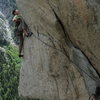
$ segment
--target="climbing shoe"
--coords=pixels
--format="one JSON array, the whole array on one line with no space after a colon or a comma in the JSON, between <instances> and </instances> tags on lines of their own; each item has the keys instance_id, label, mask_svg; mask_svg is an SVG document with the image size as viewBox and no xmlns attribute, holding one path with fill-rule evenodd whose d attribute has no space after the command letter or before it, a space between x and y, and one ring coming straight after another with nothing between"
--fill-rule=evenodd
<instances>
[{"instance_id":1,"label":"climbing shoe","mask_svg":"<svg viewBox=\"0 0 100 100\"><path fill-rule=\"evenodd\" d=\"M19 57L23 57L24 56L20 54Z\"/></svg>"},{"instance_id":2,"label":"climbing shoe","mask_svg":"<svg viewBox=\"0 0 100 100\"><path fill-rule=\"evenodd\" d=\"M25 36L30 37L33 33L32 32L28 32L28 35Z\"/></svg>"}]
</instances>

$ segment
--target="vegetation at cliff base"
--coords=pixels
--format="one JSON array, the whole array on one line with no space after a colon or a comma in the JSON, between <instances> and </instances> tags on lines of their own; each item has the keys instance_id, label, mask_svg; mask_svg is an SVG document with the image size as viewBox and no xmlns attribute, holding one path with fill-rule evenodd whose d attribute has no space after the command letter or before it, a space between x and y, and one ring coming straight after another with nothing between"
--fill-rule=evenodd
<instances>
[{"instance_id":1,"label":"vegetation at cliff base","mask_svg":"<svg viewBox=\"0 0 100 100\"><path fill-rule=\"evenodd\" d=\"M20 60L17 55L18 55L17 48L12 46L9 46L5 48L5 61L0 62L0 100L20 100L20 98L18 96L18 84L19 76L20 64Z\"/></svg>"},{"instance_id":2,"label":"vegetation at cliff base","mask_svg":"<svg viewBox=\"0 0 100 100\"><path fill-rule=\"evenodd\" d=\"M5 47L5 52L0 51L0 100L40 100L38 99L21 99L18 95L18 86L19 82L20 66L21 66L20 63L21 61L19 57L18 56L18 48L16 46L12 46L10 45Z\"/></svg>"}]
</instances>

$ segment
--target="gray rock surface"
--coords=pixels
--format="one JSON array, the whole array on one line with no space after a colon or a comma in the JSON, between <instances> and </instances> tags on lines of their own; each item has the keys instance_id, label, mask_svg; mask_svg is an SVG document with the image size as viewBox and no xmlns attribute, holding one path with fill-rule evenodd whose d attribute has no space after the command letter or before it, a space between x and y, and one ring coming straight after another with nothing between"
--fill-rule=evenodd
<instances>
[{"instance_id":1,"label":"gray rock surface","mask_svg":"<svg viewBox=\"0 0 100 100\"><path fill-rule=\"evenodd\" d=\"M99 54L100 48L100 13L100 5L99 0L17 0L17 4L26 22L34 34L30 37L29 38L25 38L24 45L24 57L22 61L22 67L20 72L19 93L20 96L26 98L37 98L45 100L88 100L90 95L95 92L95 88L98 81L100 81L100 52Z\"/></svg>"}]
</instances>

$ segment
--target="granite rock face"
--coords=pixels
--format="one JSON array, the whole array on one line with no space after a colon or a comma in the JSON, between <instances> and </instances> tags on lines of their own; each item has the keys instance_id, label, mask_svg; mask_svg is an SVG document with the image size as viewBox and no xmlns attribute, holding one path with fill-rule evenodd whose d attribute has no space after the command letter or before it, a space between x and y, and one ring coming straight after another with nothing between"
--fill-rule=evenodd
<instances>
[{"instance_id":1,"label":"granite rock face","mask_svg":"<svg viewBox=\"0 0 100 100\"><path fill-rule=\"evenodd\" d=\"M44 100L88 100L90 95L95 92L95 89L96 85L100 80L100 52L99 54L100 48L100 4L99 0L17 0L17 4L19 9L20 9L22 15L28 25L30 29L34 34L30 37L29 38L25 38L24 45L24 57L22 61L22 67L20 72L19 93L20 96L26 98L38 98Z\"/></svg>"}]
</instances>

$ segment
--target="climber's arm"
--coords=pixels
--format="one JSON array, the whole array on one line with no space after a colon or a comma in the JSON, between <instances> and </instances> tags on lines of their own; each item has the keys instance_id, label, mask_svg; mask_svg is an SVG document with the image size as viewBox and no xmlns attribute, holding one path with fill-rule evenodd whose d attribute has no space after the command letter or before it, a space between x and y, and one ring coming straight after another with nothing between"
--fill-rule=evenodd
<instances>
[{"instance_id":1,"label":"climber's arm","mask_svg":"<svg viewBox=\"0 0 100 100\"><path fill-rule=\"evenodd\" d=\"M17 20L15 19L13 19L13 22L17 22Z\"/></svg>"},{"instance_id":2,"label":"climber's arm","mask_svg":"<svg viewBox=\"0 0 100 100\"><path fill-rule=\"evenodd\" d=\"M14 21L12 22L16 22L17 21L17 17L15 15L12 20Z\"/></svg>"}]
</instances>

